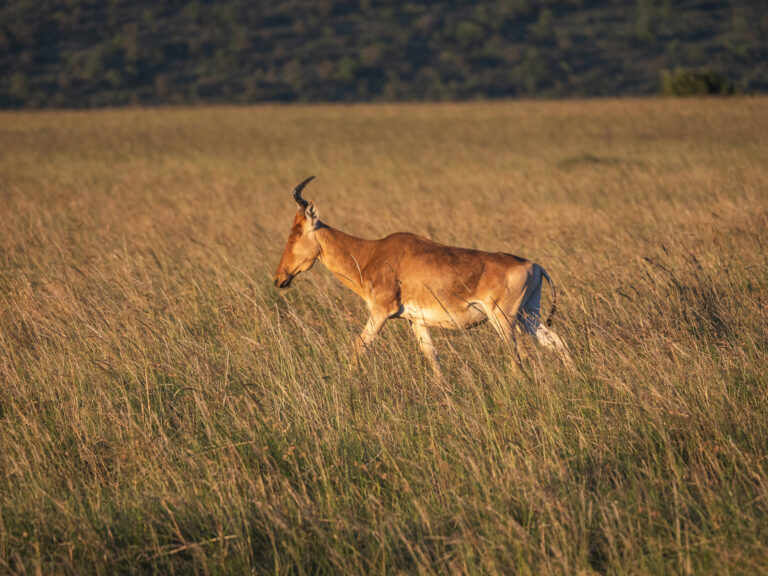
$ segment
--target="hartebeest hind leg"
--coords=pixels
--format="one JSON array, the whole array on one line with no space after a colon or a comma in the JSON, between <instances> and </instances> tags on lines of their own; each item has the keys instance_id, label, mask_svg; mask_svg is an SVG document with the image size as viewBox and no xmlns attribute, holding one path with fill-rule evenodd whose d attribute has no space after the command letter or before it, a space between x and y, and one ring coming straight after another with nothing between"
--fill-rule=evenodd
<instances>
[{"instance_id":1,"label":"hartebeest hind leg","mask_svg":"<svg viewBox=\"0 0 768 576\"><path fill-rule=\"evenodd\" d=\"M417 340L420 349L427 359L430 365L438 377L442 377L442 372L440 367L438 358L435 347L430 334L426 326L417 322L410 322L411 328Z\"/></svg>"},{"instance_id":2,"label":"hartebeest hind leg","mask_svg":"<svg viewBox=\"0 0 768 576\"><path fill-rule=\"evenodd\" d=\"M553 331L543 324L540 323L534 335L538 343L544 347L555 351L567 369L571 371L575 370L575 366L569 352L561 338Z\"/></svg>"},{"instance_id":3,"label":"hartebeest hind leg","mask_svg":"<svg viewBox=\"0 0 768 576\"><path fill-rule=\"evenodd\" d=\"M567 369L573 371L575 367L569 352L563 341L556 333L541 322L540 308L541 300L542 277L540 272L536 284L532 285L526 292L522 305L517 313L517 317L524 330L533 337L542 347L555 351Z\"/></svg>"},{"instance_id":4,"label":"hartebeest hind leg","mask_svg":"<svg viewBox=\"0 0 768 576\"><path fill-rule=\"evenodd\" d=\"M486 306L485 309L489 322L494 329L509 346L512 349L514 356L511 363L512 372L519 372L522 367L522 361L518 347L515 332L514 322L515 314L508 316L495 301L491 306Z\"/></svg>"}]
</instances>

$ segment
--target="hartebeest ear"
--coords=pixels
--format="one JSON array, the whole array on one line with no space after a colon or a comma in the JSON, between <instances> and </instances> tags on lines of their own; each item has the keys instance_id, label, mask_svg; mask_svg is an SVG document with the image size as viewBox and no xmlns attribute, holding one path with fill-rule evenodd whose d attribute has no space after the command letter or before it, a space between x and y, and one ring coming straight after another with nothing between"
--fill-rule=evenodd
<instances>
[{"instance_id":1,"label":"hartebeest ear","mask_svg":"<svg viewBox=\"0 0 768 576\"><path fill-rule=\"evenodd\" d=\"M317 211L316 209L310 200L304 210L305 218L309 221L313 228L317 227L318 217Z\"/></svg>"}]
</instances>

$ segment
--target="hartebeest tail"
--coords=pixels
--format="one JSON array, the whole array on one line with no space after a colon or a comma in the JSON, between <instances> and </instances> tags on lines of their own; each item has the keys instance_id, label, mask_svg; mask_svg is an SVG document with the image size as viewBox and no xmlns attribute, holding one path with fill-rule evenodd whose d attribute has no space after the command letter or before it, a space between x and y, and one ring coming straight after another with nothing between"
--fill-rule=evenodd
<instances>
[{"instance_id":1,"label":"hartebeest tail","mask_svg":"<svg viewBox=\"0 0 768 576\"><path fill-rule=\"evenodd\" d=\"M364 300L369 310L369 318L357 344L357 354L363 354L388 319L403 318L409 322L421 349L439 373L437 355L427 327L466 328L488 321L505 340L515 345L514 329L516 321L541 344L556 351L569 369L573 364L566 347L559 337L549 329L556 307L556 292L554 284L544 268L527 260L505 253L493 253L443 245L410 233L398 233L379 240L365 240L351 236L322 223L313 204L302 197L303 188L315 177L310 177L295 187L293 197L298 207L285 249L274 277L275 286L287 289L295 275L310 269L319 259L341 282ZM542 277L548 281L553 293L553 304L546 321L541 323L540 308Z\"/></svg>"},{"instance_id":2,"label":"hartebeest tail","mask_svg":"<svg viewBox=\"0 0 768 576\"><path fill-rule=\"evenodd\" d=\"M552 292L552 303L547 317L544 324L548 327L551 327L557 308L557 291L555 285L546 271L542 266L542 275L546 280Z\"/></svg>"}]
</instances>

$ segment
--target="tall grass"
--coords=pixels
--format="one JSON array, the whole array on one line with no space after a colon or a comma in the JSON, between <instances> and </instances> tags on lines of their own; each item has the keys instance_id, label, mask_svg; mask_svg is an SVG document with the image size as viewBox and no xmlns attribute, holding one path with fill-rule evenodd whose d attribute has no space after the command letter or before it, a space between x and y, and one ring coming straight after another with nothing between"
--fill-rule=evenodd
<instances>
[{"instance_id":1,"label":"tall grass","mask_svg":"<svg viewBox=\"0 0 768 576\"><path fill-rule=\"evenodd\" d=\"M768 570L768 256L768 103L764 98L729 101L615 101L441 105L276 107L0 114L0 573L415 573L522 574L755 573ZM435 333L447 379L434 380L406 326L390 321L361 368L349 361L354 339L366 320L363 306L319 265L279 295L270 282L295 210L289 190L310 173L320 177L307 192L327 223L366 238L406 229L452 244L511 252L542 263L559 286L561 297L555 328L568 343L579 369L573 374L528 342L527 375L510 372L509 353L487 325L465 333Z\"/></svg>"}]
</instances>

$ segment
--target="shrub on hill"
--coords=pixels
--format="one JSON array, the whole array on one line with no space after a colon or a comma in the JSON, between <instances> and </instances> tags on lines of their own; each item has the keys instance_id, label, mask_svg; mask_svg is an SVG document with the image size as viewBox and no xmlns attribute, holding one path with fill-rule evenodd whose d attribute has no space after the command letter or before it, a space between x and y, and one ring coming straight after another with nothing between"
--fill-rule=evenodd
<instances>
[{"instance_id":1,"label":"shrub on hill","mask_svg":"<svg viewBox=\"0 0 768 576\"><path fill-rule=\"evenodd\" d=\"M708 70L692 70L677 68L671 72L667 70L662 73L661 88L661 94L668 96L692 96L715 95L732 95L738 92L733 83L723 76Z\"/></svg>"}]
</instances>

